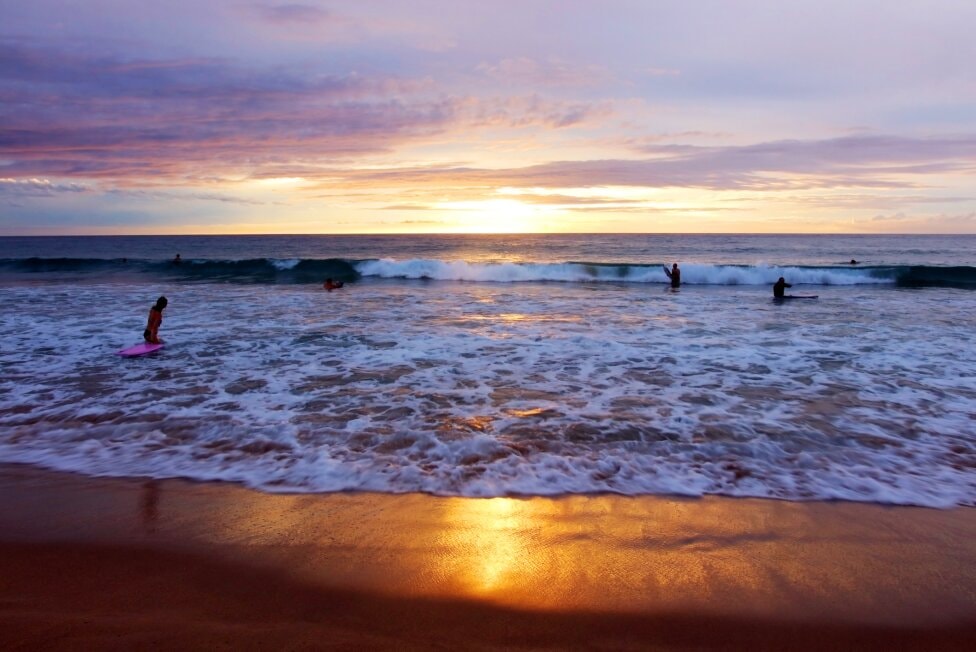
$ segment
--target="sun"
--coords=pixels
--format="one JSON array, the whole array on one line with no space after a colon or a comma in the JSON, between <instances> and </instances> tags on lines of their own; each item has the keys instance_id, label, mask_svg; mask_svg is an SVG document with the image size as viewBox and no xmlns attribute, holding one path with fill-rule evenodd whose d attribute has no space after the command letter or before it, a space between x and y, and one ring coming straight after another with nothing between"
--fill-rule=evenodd
<instances>
[{"instance_id":1,"label":"sun","mask_svg":"<svg viewBox=\"0 0 976 652\"><path fill-rule=\"evenodd\" d=\"M546 231L545 224L547 208L530 205L514 199L492 199L489 200L446 202L435 204L434 208L452 213L450 221L455 224L448 230L458 233L475 233L492 234L515 233L536 233Z\"/></svg>"}]
</instances>

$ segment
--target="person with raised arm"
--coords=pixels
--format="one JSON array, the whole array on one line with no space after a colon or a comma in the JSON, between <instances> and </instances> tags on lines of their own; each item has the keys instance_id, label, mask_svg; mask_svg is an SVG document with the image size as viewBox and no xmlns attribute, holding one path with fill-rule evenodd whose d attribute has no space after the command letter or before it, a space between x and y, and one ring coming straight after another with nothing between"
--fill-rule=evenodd
<instances>
[{"instance_id":1,"label":"person with raised arm","mask_svg":"<svg viewBox=\"0 0 976 652\"><path fill-rule=\"evenodd\" d=\"M680 285L681 273L677 263L674 263L670 270L665 266L663 266L665 273L670 280L671 288L678 288Z\"/></svg>"}]
</instances>

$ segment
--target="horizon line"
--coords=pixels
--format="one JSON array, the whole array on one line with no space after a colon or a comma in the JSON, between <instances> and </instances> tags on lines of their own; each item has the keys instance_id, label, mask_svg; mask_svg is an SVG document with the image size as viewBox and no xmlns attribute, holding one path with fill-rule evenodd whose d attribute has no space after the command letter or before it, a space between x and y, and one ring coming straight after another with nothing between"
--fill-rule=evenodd
<instances>
[{"instance_id":1,"label":"horizon line","mask_svg":"<svg viewBox=\"0 0 976 652\"><path fill-rule=\"evenodd\" d=\"M891 233L863 232L842 232L832 233L810 232L641 232L549 232L467 233L450 232L386 233L194 233L118 233L110 234L88 233L0 234L3 238L88 237L279 237L421 237L438 236L473 237L537 236L623 236L646 235L673 236L821 236L825 237L852 236L939 236L943 237L976 236L976 232L930 233L897 232Z\"/></svg>"}]
</instances>

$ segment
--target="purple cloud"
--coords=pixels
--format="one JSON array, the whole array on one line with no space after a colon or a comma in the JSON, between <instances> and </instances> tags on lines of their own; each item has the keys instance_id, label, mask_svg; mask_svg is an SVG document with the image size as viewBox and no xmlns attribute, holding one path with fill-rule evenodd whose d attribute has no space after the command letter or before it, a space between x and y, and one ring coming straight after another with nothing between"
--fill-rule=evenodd
<instances>
[{"instance_id":1,"label":"purple cloud","mask_svg":"<svg viewBox=\"0 0 976 652\"><path fill-rule=\"evenodd\" d=\"M92 190L88 186L76 183L55 183L48 179L31 178L27 179L0 178L0 196L17 197L49 197L65 193L83 193Z\"/></svg>"},{"instance_id":2,"label":"purple cloud","mask_svg":"<svg viewBox=\"0 0 976 652\"><path fill-rule=\"evenodd\" d=\"M777 141L752 145L723 147L663 146L646 148L653 158L640 160L622 160L560 161L526 167L497 170L458 167L437 169L430 168L351 173L348 179L374 183L565 188L569 187L622 186L707 188L717 190L776 190L849 187L876 188L911 188L920 182L901 178L953 173L964 174L976 171L976 136L919 139L889 136L854 136L820 141Z\"/></svg>"},{"instance_id":3,"label":"purple cloud","mask_svg":"<svg viewBox=\"0 0 976 652\"><path fill-rule=\"evenodd\" d=\"M541 126L559 128L575 125L606 109L582 103L550 101L538 96L503 98L433 95L426 81L357 75L302 74L298 71L245 69L220 59L133 60L72 54L7 43L0 45L0 154L12 161L6 173L19 177L31 175L133 178L140 175L187 177L205 175L207 168L240 176L269 164L352 157L390 151L399 144L460 128Z\"/></svg>"}]
</instances>

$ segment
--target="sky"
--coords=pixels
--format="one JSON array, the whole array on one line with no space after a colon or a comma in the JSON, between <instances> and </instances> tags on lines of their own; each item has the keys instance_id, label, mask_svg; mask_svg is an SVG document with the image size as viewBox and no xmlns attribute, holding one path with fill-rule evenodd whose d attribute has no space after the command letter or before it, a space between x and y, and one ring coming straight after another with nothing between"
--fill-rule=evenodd
<instances>
[{"instance_id":1,"label":"sky","mask_svg":"<svg viewBox=\"0 0 976 652\"><path fill-rule=\"evenodd\" d=\"M0 0L0 235L63 234L620 232L627 233L976 233L976 3L969 0L593 0L464 0L248 1Z\"/></svg>"}]
</instances>

